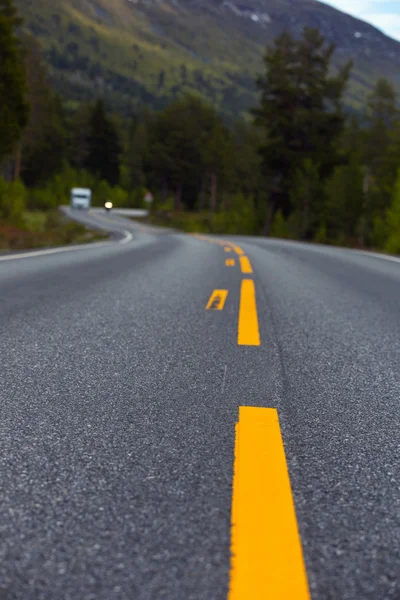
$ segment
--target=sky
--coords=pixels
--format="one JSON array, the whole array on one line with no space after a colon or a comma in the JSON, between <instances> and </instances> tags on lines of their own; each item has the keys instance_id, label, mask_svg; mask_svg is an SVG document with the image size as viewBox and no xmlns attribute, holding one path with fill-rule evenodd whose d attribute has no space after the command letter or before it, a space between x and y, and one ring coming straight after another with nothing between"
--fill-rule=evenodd
<instances>
[{"instance_id":1,"label":"sky","mask_svg":"<svg viewBox=\"0 0 400 600\"><path fill-rule=\"evenodd\" d=\"M396 39L400 40L400 0L322 0L327 4L329 4L339 9L374 25L392 37Z\"/></svg>"}]
</instances>

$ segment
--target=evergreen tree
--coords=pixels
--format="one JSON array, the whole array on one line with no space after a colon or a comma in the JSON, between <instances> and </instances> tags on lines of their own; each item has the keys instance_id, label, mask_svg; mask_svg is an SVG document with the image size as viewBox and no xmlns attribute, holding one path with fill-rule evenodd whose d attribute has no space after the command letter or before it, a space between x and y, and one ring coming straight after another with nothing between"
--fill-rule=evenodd
<instances>
[{"instance_id":1,"label":"evergreen tree","mask_svg":"<svg viewBox=\"0 0 400 600\"><path fill-rule=\"evenodd\" d=\"M23 135L21 144L22 166L22 178L27 185L31 186L43 183L61 170L66 156L66 135L63 109L61 101L54 93L49 85L47 69L42 61L40 44L31 36L25 36L23 40L27 86L27 96L31 109L29 120Z\"/></svg>"},{"instance_id":2,"label":"evergreen tree","mask_svg":"<svg viewBox=\"0 0 400 600\"><path fill-rule=\"evenodd\" d=\"M151 129L149 152L149 164L155 181L160 189L165 188L174 192L175 198L175 209L181 209L183 204L191 210L195 207L207 171L206 156L206 148L211 136L218 118L214 109L201 101L198 97L189 95L175 101L162 112L158 114Z\"/></svg>"},{"instance_id":3,"label":"evergreen tree","mask_svg":"<svg viewBox=\"0 0 400 600\"><path fill-rule=\"evenodd\" d=\"M367 106L367 118L371 125L377 129L379 127L383 127L385 131L390 130L398 119L399 115L399 111L397 105L396 93L393 84L385 78L380 78L377 82L373 91L368 99Z\"/></svg>"},{"instance_id":4,"label":"evergreen tree","mask_svg":"<svg viewBox=\"0 0 400 600\"><path fill-rule=\"evenodd\" d=\"M135 114L131 119L129 125L125 151L123 158L123 167L125 184L128 189L132 189L144 187L145 183L145 165L148 159L148 138L149 136L147 124L144 118L140 122Z\"/></svg>"},{"instance_id":5,"label":"evergreen tree","mask_svg":"<svg viewBox=\"0 0 400 600\"><path fill-rule=\"evenodd\" d=\"M373 219L384 211L390 204L397 174L397 170L400 158L398 137L400 125L400 112L397 106L397 96L393 85L383 78L377 81L376 86L368 100L366 117L367 123L365 155L365 160L372 183L369 200L369 220Z\"/></svg>"},{"instance_id":6,"label":"evergreen tree","mask_svg":"<svg viewBox=\"0 0 400 600\"><path fill-rule=\"evenodd\" d=\"M261 148L263 172L268 180L273 199L272 212L280 208L286 216L292 208L290 200L294 181L306 164L313 164L319 178L323 180L329 176L338 161L337 148L337 141L343 129L344 119L341 102L351 68L349 64L342 68L336 76L331 75L331 61L334 50L334 45L326 46L323 38L317 30L305 28L302 39L297 40L288 33L283 33L267 51L264 60L266 72L257 82L261 95L260 107L254 111L255 121L264 131L264 140Z\"/></svg>"},{"instance_id":7,"label":"evergreen tree","mask_svg":"<svg viewBox=\"0 0 400 600\"><path fill-rule=\"evenodd\" d=\"M13 0L0 0L0 14L7 18L13 29L17 28L22 24L22 20L18 13L17 9L13 3Z\"/></svg>"},{"instance_id":8,"label":"evergreen tree","mask_svg":"<svg viewBox=\"0 0 400 600\"><path fill-rule=\"evenodd\" d=\"M103 100L98 100L94 107L90 118L88 140L87 139L88 151L85 163L86 168L98 177L105 180L111 185L116 185L119 180L119 157L121 150L118 132L111 119L107 116L104 105Z\"/></svg>"},{"instance_id":9,"label":"evergreen tree","mask_svg":"<svg viewBox=\"0 0 400 600\"><path fill-rule=\"evenodd\" d=\"M203 150L203 162L209 179L210 187L210 212L213 213L218 209L218 191L222 192L230 177L231 173L233 147L230 133L223 125L219 119L215 119L215 122L208 138L205 142Z\"/></svg>"},{"instance_id":10,"label":"evergreen tree","mask_svg":"<svg viewBox=\"0 0 400 600\"><path fill-rule=\"evenodd\" d=\"M88 144L91 117L93 110L93 106L88 103L82 103L68 120L67 154L70 164L77 169L83 169L87 163L88 151L89 151Z\"/></svg>"},{"instance_id":11,"label":"evergreen tree","mask_svg":"<svg viewBox=\"0 0 400 600\"><path fill-rule=\"evenodd\" d=\"M16 36L16 29L20 22L13 4L11 0L0 0L0 163L15 147L27 122L29 112L25 94L26 92L24 70L21 48Z\"/></svg>"},{"instance_id":12,"label":"evergreen tree","mask_svg":"<svg viewBox=\"0 0 400 600\"><path fill-rule=\"evenodd\" d=\"M304 239L308 237L312 237L315 229L315 224L320 214L321 207L317 201L321 199L322 195L321 183L317 163L310 158L305 158L297 169L292 180L292 187L289 194L290 202L293 210L292 215L292 221L294 221L296 229L296 236L300 239Z\"/></svg>"},{"instance_id":13,"label":"evergreen tree","mask_svg":"<svg viewBox=\"0 0 400 600\"><path fill-rule=\"evenodd\" d=\"M262 132L252 124L242 121L234 124L232 135L232 141L233 147L231 159L231 184L235 189L239 189L246 195L255 197L259 194L263 187L263 183L261 172L261 158L258 150L262 141Z\"/></svg>"},{"instance_id":14,"label":"evergreen tree","mask_svg":"<svg viewBox=\"0 0 400 600\"><path fill-rule=\"evenodd\" d=\"M363 245L362 226L363 228L364 204L365 200L363 187L364 173L359 154L355 152L349 155L348 164L338 166L328 184L327 189L327 200L324 208L325 210L321 219L326 225L326 230L330 241L334 243L342 242L353 246L361 240L360 245Z\"/></svg>"},{"instance_id":15,"label":"evergreen tree","mask_svg":"<svg viewBox=\"0 0 400 600\"><path fill-rule=\"evenodd\" d=\"M399 168L396 182L392 196L392 203L386 214L386 226L387 238L384 249L390 253L400 253L400 170Z\"/></svg>"}]
</instances>

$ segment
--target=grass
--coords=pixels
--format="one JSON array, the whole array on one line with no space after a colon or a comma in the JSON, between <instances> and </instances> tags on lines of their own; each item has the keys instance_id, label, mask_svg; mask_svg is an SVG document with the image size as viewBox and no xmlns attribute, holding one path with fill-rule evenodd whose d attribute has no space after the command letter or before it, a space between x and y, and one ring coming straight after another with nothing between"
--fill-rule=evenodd
<instances>
[{"instance_id":1,"label":"grass","mask_svg":"<svg viewBox=\"0 0 400 600\"><path fill-rule=\"evenodd\" d=\"M83 244L105 239L108 235L97 231L89 230L83 225L71 221L66 217L57 211L44 212L40 211L33 212L25 212L22 221L20 225L11 225L5 222L0 222L0 250L5 251L24 250L28 249L47 248L73 244Z\"/></svg>"},{"instance_id":2,"label":"grass","mask_svg":"<svg viewBox=\"0 0 400 600\"><path fill-rule=\"evenodd\" d=\"M45 231L48 219L48 213L44 211L25 211L23 215L23 224L27 230L33 233L41 233Z\"/></svg>"}]
</instances>

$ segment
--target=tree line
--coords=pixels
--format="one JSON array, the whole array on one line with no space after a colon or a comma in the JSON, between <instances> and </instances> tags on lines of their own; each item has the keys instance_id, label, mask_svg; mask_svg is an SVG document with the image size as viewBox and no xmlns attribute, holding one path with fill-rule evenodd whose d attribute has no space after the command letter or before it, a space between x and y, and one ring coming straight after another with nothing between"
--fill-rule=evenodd
<instances>
[{"instance_id":1,"label":"tree line","mask_svg":"<svg viewBox=\"0 0 400 600\"><path fill-rule=\"evenodd\" d=\"M33 210L45 210L67 201L70 186L91 186L97 203L110 199L118 206L140 206L147 189L155 196L153 218L160 223L170 223L188 230L266 235L325 243L382 249L400 253L400 113L394 85L383 78L376 83L359 114L347 113L342 102L351 69L350 63L333 70L332 59L335 49L325 41L317 30L305 29L300 39L284 32L266 51L263 72L257 80L260 101L246 120L227 123L214 109L195 95L182 96L159 112L145 111L132 115L128 121L108 111L102 99L73 106L66 104L52 90L38 43L23 31L11 0L0 0L0 54L7 59L0 62L0 163L4 177L0 187L0 218L17 218L16 206Z\"/></svg>"}]
</instances>

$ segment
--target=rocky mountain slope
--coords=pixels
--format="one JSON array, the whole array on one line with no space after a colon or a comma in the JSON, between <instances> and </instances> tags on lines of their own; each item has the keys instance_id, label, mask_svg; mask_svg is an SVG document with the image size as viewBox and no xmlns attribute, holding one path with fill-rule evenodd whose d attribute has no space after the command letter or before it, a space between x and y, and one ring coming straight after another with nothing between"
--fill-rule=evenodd
<instances>
[{"instance_id":1,"label":"rocky mountain slope","mask_svg":"<svg viewBox=\"0 0 400 600\"><path fill-rule=\"evenodd\" d=\"M352 107L359 108L377 77L385 74L400 88L400 43L386 36L373 27L315 0L16 0L26 27L41 41L54 83L59 91L73 102L102 95L119 111L126 114L132 105L148 105L155 108L164 106L171 98L182 92L196 90L232 118L243 112L256 101L254 78L261 68L261 63L266 44L285 28L299 35L305 25L319 27L327 40L338 45L335 59L338 64L352 57L354 66L347 102Z\"/></svg>"}]
</instances>

